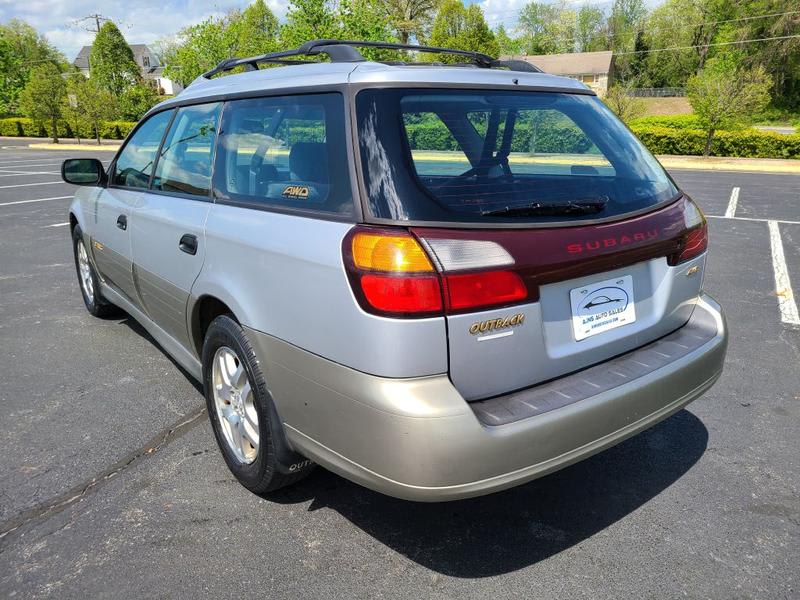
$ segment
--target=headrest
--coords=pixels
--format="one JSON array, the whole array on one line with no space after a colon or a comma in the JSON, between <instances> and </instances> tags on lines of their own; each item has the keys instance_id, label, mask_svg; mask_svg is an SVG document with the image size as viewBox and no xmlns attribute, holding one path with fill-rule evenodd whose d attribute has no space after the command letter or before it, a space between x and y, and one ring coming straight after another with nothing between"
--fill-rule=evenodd
<instances>
[{"instance_id":1,"label":"headrest","mask_svg":"<svg viewBox=\"0 0 800 600\"><path fill-rule=\"evenodd\" d=\"M307 181L319 183L328 183L327 150L325 144L314 142L297 142L291 147L289 158L289 168L295 178L302 181Z\"/></svg>"}]
</instances>

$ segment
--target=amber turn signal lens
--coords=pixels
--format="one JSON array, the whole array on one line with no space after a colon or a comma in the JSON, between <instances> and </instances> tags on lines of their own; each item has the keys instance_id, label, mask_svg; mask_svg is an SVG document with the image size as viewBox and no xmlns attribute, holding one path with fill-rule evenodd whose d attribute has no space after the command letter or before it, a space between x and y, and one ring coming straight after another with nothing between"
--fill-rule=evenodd
<instances>
[{"instance_id":1,"label":"amber turn signal lens","mask_svg":"<svg viewBox=\"0 0 800 600\"><path fill-rule=\"evenodd\" d=\"M366 270L398 273L433 272L433 267L424 250L414 238L409 236L396 236L359 232L352 237L352 249L353 261L356 267Z\"/></svg>"}]
</instances>

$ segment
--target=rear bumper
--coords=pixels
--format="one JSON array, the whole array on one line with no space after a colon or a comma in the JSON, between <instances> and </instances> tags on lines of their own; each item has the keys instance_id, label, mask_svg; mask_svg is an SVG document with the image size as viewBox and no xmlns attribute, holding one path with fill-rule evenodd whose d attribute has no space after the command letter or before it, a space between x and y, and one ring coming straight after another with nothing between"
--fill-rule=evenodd
<instances>
[{"instance_id":1,"label":"rear bumper","mask_svg":"<svg viewBox=\"0 0 800 600\"><path fill-rule=\"evenodd\" d=\"M248 330L262 364L290 443L296 450L329 469L370 488L392 496L419 501L443 501L475 496L511 487L550 473L612 446L675 413L710 388L721 374L727 346L727 330L722 312L715 300L703 295L687 325L670 336L611 361L522 392L471 404L462 398L445 375L410 379L386 379L361 373L306 352L261 333ZM666 339L672 346L672 356L662 344Z\"/></svg>"}]
</instances>

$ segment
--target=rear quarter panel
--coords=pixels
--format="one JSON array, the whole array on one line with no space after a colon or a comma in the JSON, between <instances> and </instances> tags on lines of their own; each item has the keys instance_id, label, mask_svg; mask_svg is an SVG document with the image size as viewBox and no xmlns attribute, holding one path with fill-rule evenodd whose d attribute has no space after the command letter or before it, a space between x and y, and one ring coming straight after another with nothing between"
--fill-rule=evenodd
<instances>
[{"instance_id":1,"label":"rear quarter panel","mask_svg":"<svg viewBox=\"0 0 800 600\"><path fill-rule=\"evenodd\" d=\"M210 211L206 228L207 259L191 291L195 301L205 295L214 296L228 305L242 325L273 336L325 358L369 374L401 378L447 373L447 338L444 318L407 320L378 317L365 313L357 304L347 279L342 261L341 243L353 224L275 213L216 203Z\"/></svg>"}]
</instances>

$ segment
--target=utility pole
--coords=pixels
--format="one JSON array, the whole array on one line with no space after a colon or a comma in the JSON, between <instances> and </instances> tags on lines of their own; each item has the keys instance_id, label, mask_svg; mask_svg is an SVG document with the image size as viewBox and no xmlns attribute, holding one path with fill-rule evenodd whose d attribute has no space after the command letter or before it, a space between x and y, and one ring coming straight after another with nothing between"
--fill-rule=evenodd
<instances>
[{"instance_id":1,"label":"utility pole","mask_svg":"<svg viewBox=\"0 0 800 600\"><path fill-rule=\"evenodd\" d=\"M110 21L111 19L98 13L94 13L78 19L73 22L75 26L78 26L92 33L98 33L101 27L102 22ZM87 21L90 22L86 25L82 24Z\"/></svg>"}]
</instances>

